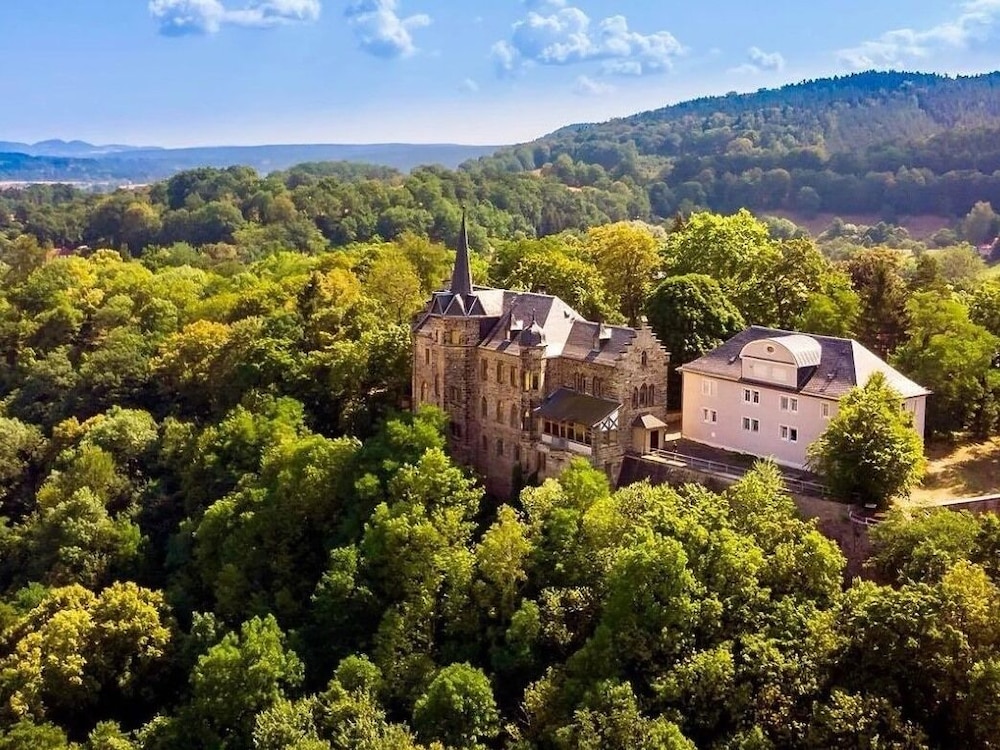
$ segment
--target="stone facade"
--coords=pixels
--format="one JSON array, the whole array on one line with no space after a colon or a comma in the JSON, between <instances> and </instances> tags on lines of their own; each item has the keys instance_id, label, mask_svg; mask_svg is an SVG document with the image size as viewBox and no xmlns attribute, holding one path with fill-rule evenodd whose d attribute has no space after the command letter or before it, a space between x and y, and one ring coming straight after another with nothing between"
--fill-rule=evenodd
<instances>
[{"instance_id":1,"label":"stone facade","mask_svg":"<svg viewBox=\"0 0 1000 750\"><path fill-rule=\"evenodd\" d=\"M588 322L556 296L473 287L468 269L468 245L463 231L450 290L436 293L414 325L413 368L413 405L436 404L450 416L449 443L454 459L479 471L490 494L506 498L525 484L557 476L576 455L584 457L616 482L626 453L647 451L660 445L666 412L668 354L647 326L639 329Z\"/></svg>"}]
</instances>

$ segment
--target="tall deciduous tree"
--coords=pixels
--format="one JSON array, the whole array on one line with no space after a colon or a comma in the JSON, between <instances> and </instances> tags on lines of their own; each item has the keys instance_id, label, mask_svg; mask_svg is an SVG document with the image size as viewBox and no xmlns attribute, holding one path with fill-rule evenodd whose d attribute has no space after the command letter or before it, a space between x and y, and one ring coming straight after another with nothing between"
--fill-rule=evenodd
<instances>
[{"instance_id":1,"label":"tall deciduous tree","mask_svg":"<svg viewBox=\"0 0 1000 750\"><path fill-rule=\"evenodd\" d=\"M935 393L928 403L927 426L934 433L944 433L973 427L976 417L992 394L987 379L1000 347L1000 339L969 319L969 310L961 300L950 293L923 292L912 296L906 307L910 323L908 340L894 353L893 364Z\"/></svg>"},{"instance_id":2,"label":"tall deciduous tree","mask_svg":"<svg viewBox=\"0 0 1000 750\"><path fill-rule=\"evenodd\" d=\"M859 339L868 347L883 357L895 349L904 336L906 325L906 306L907 291L901 272L903 258L900 252L886 248L877 248L862 250L849 261L847 269L861 301L861 308L856 329Z\"/></svg>"},{"instance_id":3,"label":"tall deciduous tree","mask_svg":"<svg viewBox=\"0 0 1000 750\"><path fill-rule=\"evenodd\" d=\"M680 379L675 367L689 362L733 336L745 326L744 319L713 278L700 274L667 277L657 286L648 300L645 309L650 325L659 339L671 354L668 391L668 398L672 406L680 405Z\"/></svg>"},{"instance_id":4,"label":"tall deciduous tree","mask_svg":"<svg viewBox=\"0 0 1000 750\"><path fill-rule=\"evenodd\" d=\"M680 229L668 236L665 264L670 274L698 273L707 275L717 280L748 323L766 325L778 324L779 314L775 295L762 292L768 286L781 257L780 252L770 237L766 226L744 209L731 216L723 216L705 212L693 214Z\"/></svg>"},{"instance_id":5,"label":"tall deciduous tree","mask_svg":"<svg viewBox=\"0 0 1000 750\"><path fill-rule=\"evenodd\" d=\"M854 389L842 398L839 411L820 438L808 448L811 465L824 477L832 492L845 499L852 499L885 507L897 496L906 495L921 479L925 465L922 442L912 427L912 417L901 409L901 397L888 383L882 373L874 373L865 385Z\"/></svg>"},{"instance_id":6,"label":"tall deciduous tree","mask_svg":"<svg viewBox=\"0 0 1000 750\"><path fill-rule=\"evenodd\" d=\"M585 246L605 280L605 285L610 295L616 299L621 312L632 326L637 325L647 296L654 280L654 275L661 265L659 250L660 243L648 227L638 223L620 222L590 229L586 237Z\"/></svg>"}]
</instances>

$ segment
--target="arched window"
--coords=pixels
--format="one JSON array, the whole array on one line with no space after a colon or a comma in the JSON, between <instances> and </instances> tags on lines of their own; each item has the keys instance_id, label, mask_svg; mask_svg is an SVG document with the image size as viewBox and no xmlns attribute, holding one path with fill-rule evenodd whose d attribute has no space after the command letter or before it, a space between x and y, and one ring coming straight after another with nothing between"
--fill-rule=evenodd
<instances>
[{"instance_id":1,"label":"arched window","mask_svg":"<svg viewBox=\"0 0 1000 750\"><path fill-rule=\"evenodd\" d=\"M503 423L503 408L502 401L498 400L496 403L495 418L498 423Z\"/></svg>"},{"instance_id":2,"label":"arched window","mask_svg":"<svg viewBox=\"0 0 1000 750\"><path fill-rule=\"evenodd\" d=\"M510 427L514 428L518 428L520 426L519 422L518 409L516 403L512 403L510 408L509 421Z\"/></svg>"},{"instance_id":3,"label":"arched window","mask_svg":"<svg viewBox=\"0 0 1000 750\"><path fill-rule=\"evenodd\" d=\"M427 385L426 381L422 381L420 388L420 399L422 402L427 400Z\"/></svg>"},{"instance_id":4,"label":"arched window","mask_svg":"<svg viewBox=\"0 0 1000 750\"><path fill-rule=\"evenodd\" d=\"M648 404L651 406L655 406L655 386L650 384L648 391Z\"/></svg>"},{"instance_id":5,"label":"arched window","mask_svg":"<svg viewBox=\"0 0 1000 750\"><path fill-rule=\"evenodd\" d=\"M647 388L644 383L639 390L639 405L644 407L647 403Z\"/></svg>"},{"instance_id":6,"label":"arched window","mask_svg":"<svg viewBox=\"0 0 1000 750\"><path fill-rule=\"evenodd\" d=\"M488 410L487 401L484 395L481 399L481 417L486 418L488 414Z\"/></svg>"},{"instance_id":7,"label":"arched window","mask_svg":"<svg viewBox=\"0 0 1000 750\"><path fill-rule=\"evenodd\" d=\"M632 408L638 408L639 404L639 391L636 387L633 392L632 397Z\"/></svg>"},{"instance_id":8,"label":"arched window","mask_svg":"<svg viewBox=\"0 0 1000 750\"><path fill-rule=\"evenodd\" d=\"M440 377L436 375L434 383L434 394L437 398L440 394Z\"/></svg>"},{"instance_id":9,"label":"arched window","mask_svg":"<svg viewBox=\"0 0 1000 750\"><path fill-rule=\"evenodd\" d=\"M648 355L646 351L642 351L641 356L641 365L645 368L648 364Z\"/></svg>"},{"instance_id":10,"label":"arched window","mask_svg":"<svg viewBox=\"0 0 1000 750\"><path fill-rule=\"evenodd\" d=\"M496 442L496 453L499 457L504 455L504 442L502 438L498 438Z\"/></svg>"}]
</instances>

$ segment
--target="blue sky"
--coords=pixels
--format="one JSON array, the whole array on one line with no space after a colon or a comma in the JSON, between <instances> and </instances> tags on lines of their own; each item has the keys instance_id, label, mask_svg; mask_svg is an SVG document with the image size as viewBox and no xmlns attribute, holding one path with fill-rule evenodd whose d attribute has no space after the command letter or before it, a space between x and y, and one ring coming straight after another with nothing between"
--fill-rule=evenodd
<instances>
[{"instance_id":1,"label":"blue sky","mask_svg":"<svg viewBox=\"0 0 1000 750\"><path fill-rule=\"evenodd\" d=\"M0 115L0 140L70 139L165 146L317 142L451 142L497 144L525 141L571 122L604 120L702 95L741 91L869 68L895 68L952 73L982 72L998 67L1000 0L851 0L670 2L665 0L109 0L2 0L0 7L0 53L4 62L4 105Z\"/></svg>"}]
</instances>

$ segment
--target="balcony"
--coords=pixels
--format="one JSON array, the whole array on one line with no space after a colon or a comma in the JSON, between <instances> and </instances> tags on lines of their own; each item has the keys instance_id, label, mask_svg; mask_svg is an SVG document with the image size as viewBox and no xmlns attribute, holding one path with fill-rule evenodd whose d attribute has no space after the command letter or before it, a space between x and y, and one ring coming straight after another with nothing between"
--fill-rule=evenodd
<instances>
[{"instance_id":1,"label":"balcony","mask_svg":"<svg viewBox=\"0 0 1000 750\"><path fill-rule=\"evenodd\" d=\"M554 450L568 451L587 456L591 456L593 452L591 446L565 438L547 434L543 434L540 436L542 444L550 446Z\"/></svg>"}]
</instances>

